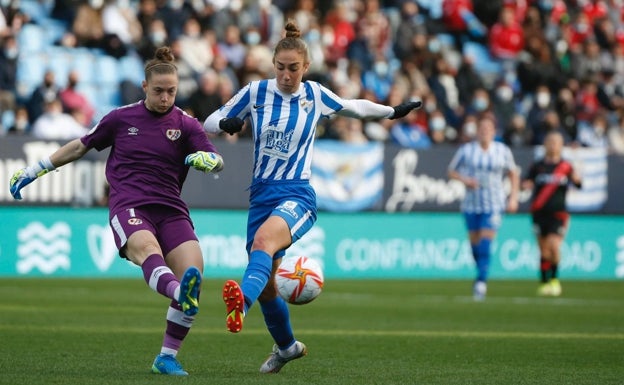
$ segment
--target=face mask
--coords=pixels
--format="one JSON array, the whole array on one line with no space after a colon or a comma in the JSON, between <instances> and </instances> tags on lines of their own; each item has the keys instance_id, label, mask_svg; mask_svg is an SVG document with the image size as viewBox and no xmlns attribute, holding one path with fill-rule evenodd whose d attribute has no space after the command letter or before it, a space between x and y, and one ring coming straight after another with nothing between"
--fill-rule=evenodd
<instances>
[{"instance_id":1,"label":"face mask","mask_svg":"<svg viewBox=\"0 0 624 385\"><path fill-rule=\"evenodd\" d=\"M497 95L500 100L504 102L509 102L513 97L513 92L511 88L507 86L502 86L497 89Z\"/></svg>"},{"instance_id":2,"label":"face mask","mask_svg":"<svg viewBox=\"0 0 624 385\"><path fill-rule=\"evenodd\" d=\"M583 33L587 32L589 27L588 26L586 23L580 23L576 25L576 28L578 32Z\"/></svg>"},{"instance_id":3,"label":"face mask","mask_svg":"<svg viewBox=\"0 0 624 385\"><path fill-rule=\"evenodd\" d=\"M261 39L261 37L259 33L255 32L249 32L246 37L246 40L249 45L256 45L260 43Z\"/></svg>"},{"instance_id":4,"label":"face mask","mask_svg":"<svg viewBox=\"0 0 624 385\"><path fill-rule=\"evenodd\" d=\"M475 122L467 122L463 127L463 131L465 135L469 137L473 137L476 135L477 127Z\"/></svg>"},{"instance_id":5,"label":"face mask","mask_svg":"<svg viewBox=\"0 0 624 385\"><path fill-rule=\"evenodd\" d=\"M160 45L164 43L166 39L166 32L162 31L156 31L151 34L151 38L152 42L156 45Z\"/></svg>"},{"instance_id":6,"label":"face mask","mask_svg":"<svg viewBox=\"0 0 624 385\"><path fill-rule=\"evenodd\" d=\"M322 36L322 42L325 46L329 46L333 44L334 42L334 34L330 32L324 32Z\"/></svg>"},{"instance_id":7,"label":"face mask","mask_svg":"<svg viewBox=\"0 0 624 385\"><path fill-rule=\"evenodd\" d=\"M440 50L440 46L441 48L440 42L436 39L430 39L428 43L428 47L429 51L433 53L438 53Z\"/></svg>"},{"instance_id":8,"label":"face mask","mask_svg":"<svg viewBox=\"0 0 624 385\"><path fill-rule=\"evenodd\" d=\"M385 77L388 73L388 64L382 61L381 61L374 63L374 70L377 75L381 77Z\"/></svg>"},{"instance_id":9,"label":"face mask","mask_svg":"<svg viewBox=\"0 0 624 385\"><path fill-rule=\"evenodd\" d=\"M435 131L438 131L444 129L446 125L445 119L441 117L436 117L432 118L429 124L431 129Z\"/></svg>"},{"instance_id":10,"label":"face mask","mask_svg":"<svg viewBox=\"0 0 624 385\"><path fill-rule=\"evenodd\" d=\"M542 108L543 108L547 107L550 102L550 95L547 93L543 92L539 92L537 95L536 100L538 106Z\"/></svg>"},{"instance_id":11,"label":"face mask","mask_svg":"<svg viewBox=\"0 0 624 385\"><path fill-rule=\"evenodd\" d=\"M15 129L20 132L24 132L28 125L28 120L26 119L20 119L15 121Z\"/></svg>"},{"instance_id":12,"label":"face mask","mask_svg":"<svg viewBox=\"0 0 624 385\"><path fill-rule=\"evenodd\" d=\"M8 59L12 60L16 58L17 58L19 52L17 48L9 48L5 50L5 55Z\"/></svg>"},{"instance_id":13,"label":"face mask","mask_svg":"<svg viewBox=\"0 0 624 385\"><path fill-rule=\"evenodd\" d=\"M473 102L473 106L477 111L481 112L486 110L488 106L488 102L487 99L481 97L477 97Z\"/></svg>"},{"instance_id":14,"label":"face mask","mask_svg":"<svg viewBox=\"0 0 624 385\"><path fill-rule=\"evenodd\" d=\"M320 33L318 30L312 29L314 30L310 30L307 35L308 41L311 43L315 43L319 41L320 39Z\"/></svg>"}]
</instances>

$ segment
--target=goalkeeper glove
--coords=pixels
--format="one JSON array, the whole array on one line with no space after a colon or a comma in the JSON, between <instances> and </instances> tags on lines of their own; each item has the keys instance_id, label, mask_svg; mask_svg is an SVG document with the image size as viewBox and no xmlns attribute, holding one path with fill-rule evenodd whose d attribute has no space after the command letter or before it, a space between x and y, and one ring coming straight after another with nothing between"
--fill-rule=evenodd
<instances>
[{"instance_id":1,"label":"goalkeeper glove","mask_svg":"<svg viewBox=\"0 0 624 385\"><path fill-rule=\"evenodd\" d=\"M393 107L394 110L394 114L388 119L396 119L405 117L405 116L413 110L419 108L423 105L421 101L412 101L410 102L406 102Z\"/></svg>"},{"instance_id":2,"label":"goalkeeper glove","mask_svg":"<svg viewBox=\"0 0 624 385\"><path fill-rule=\"evenodd\" d=\"M244 125L244 121L236 116L232 118L224 118L219 121L219 128L224 131L232 135L241 131Z\"/></svg>"},{"instance_id":3,"label":"goalkeeper glove","mask_svg":"<svg viewBox=\"0 0 624 385\"><path fill-rule=\"evenodd\" d=\"M190 166L198 170L206 173L211 172L218 172L222 170L223 166L223 160L221 156L217 153L201 151L197 151L197 152L187 155L185 159L185 165Z\"/></svg>"},{"instance_id":4,"label":"goalkeeper glove","mask_svg":"<svg viewBox=\"0 0 624 385\"><path fill-rule=\"evenodd\" d=\"M13 174L10 180L10 194L17 200L21 200L22 198L20 190L38 178L55 169L49 158L47 158L40 161L35 165L20 169Z\"/></svg>"}]
</instances>

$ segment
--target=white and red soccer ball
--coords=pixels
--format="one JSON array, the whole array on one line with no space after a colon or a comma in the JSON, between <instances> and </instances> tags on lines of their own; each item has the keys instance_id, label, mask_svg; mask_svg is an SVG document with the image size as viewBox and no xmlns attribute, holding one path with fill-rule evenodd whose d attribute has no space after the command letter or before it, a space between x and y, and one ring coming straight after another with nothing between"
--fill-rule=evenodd
<instances>
[{"instance_id":1,"label":"white and red soccer ball","mask_svg":"<svg viewBox=\"0 0 624 385\"><path fill-rule=\"evenodd\" d=\"M308 303L315 299L321 293L324 282L324 278L322 268L316 260L303 256L298 256L294 257L285 257L280 264L275 276L277 289L280 296L289 303L299 305Z\"/></svg>"}]
</instances>

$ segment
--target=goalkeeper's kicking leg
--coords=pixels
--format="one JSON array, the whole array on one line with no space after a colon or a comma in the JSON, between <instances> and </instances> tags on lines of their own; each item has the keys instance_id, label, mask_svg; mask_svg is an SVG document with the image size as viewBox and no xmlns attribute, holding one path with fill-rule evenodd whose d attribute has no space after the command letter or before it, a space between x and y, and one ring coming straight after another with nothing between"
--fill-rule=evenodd
<instances>
[{"instance_id":1,"label":"goalkeeper's kicking leg","mask_svg":"<svg viewBox=\"0 0 624 385\"><path fill-rule=\"evenodd\" d=\"M152 372L160 374L177 375L187 375L176 357L184 339L190 330L199 306L199 293L202 279L203 261L200 248L190 220L187 215L168 208L149 206L144 206L137 209L124 210L112 215L111 222L117 244L120 249L120 255L141 266L146 283L156 292L171 299L166 316L166 328L160 353L155 359L152 366ZM158 240L154 234L160 234ZM123 239L128 239L124 244Z\"/></svg>"}]
</instances>

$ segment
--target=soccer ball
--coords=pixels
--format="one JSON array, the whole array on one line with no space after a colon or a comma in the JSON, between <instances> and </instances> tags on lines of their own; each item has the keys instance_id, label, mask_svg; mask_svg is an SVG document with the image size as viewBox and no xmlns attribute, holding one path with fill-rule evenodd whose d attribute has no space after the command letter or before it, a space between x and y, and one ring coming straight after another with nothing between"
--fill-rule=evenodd
<instances>
[{"instance_id":1,"label":"soccer ball","mask_svg":"<svg viewBox=\"0 0 624 385\"><path fill-rule=\"evenodd\" d=\"M302 256L284 258L277 270L276 275L276 286L280 296L289 303L299 305L308 303L315 299L322 291L324 280L323 272L318 262L310 258Z\"/></svg>"}]
</instances>

